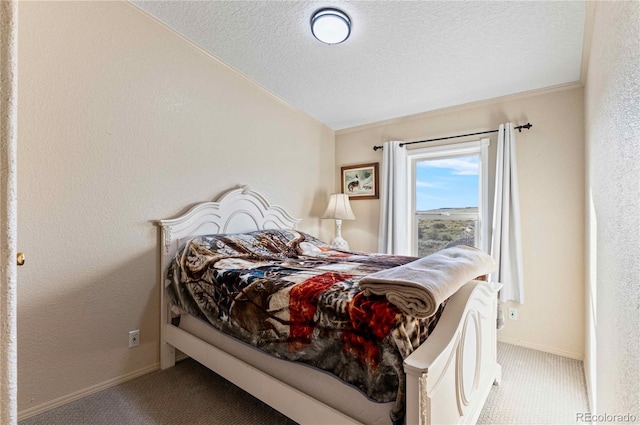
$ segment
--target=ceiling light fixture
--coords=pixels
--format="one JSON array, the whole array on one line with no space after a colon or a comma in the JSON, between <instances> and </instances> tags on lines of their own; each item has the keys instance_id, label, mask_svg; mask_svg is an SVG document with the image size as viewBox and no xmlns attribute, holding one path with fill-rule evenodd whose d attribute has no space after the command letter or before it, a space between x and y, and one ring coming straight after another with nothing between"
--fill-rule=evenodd
<instances>
[{"instance_id":1,"label":"ceiling light fixture","mask_svg":"<svg viewBox=\"0 0 640 425\"><path fill-rule=\"evenodd\" d=\"M315 38L324 43L329 44L338 44L343 42L349 37L350 33L351 22L349 16L340 10L332 8L324 8L315 12L311 19L311 29Z\"/></svg>"}]
</instances>

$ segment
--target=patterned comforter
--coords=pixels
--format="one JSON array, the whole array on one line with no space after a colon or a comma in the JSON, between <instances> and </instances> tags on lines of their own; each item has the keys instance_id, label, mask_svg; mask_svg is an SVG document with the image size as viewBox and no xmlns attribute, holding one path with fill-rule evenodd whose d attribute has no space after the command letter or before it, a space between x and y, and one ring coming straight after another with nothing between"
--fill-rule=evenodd
<instances>
[{"instance_id":1,"label":"patterned comforter","mask_svg":"<svg viewBox=\"0 0 640 425\"><path fill-rule=\"evenodd\" d=\"M407 263L417 258L411 257L337 251L312 236L293 230L264 230L244 234L214 235L195 237L179 250L169 268L167 293L175 306L207 321L216 328L279 358L306 363L329 372L359 389L371 399L380 402L396 401L390 417L396 423L404 416L405 377L402 364L404 359L422 343L436 325L444 305L436 315L426 319L417 319L403 314L383 297L376 296L368 297L359 289L358 280L368 274Z\"/></svg>"}]
</instances>

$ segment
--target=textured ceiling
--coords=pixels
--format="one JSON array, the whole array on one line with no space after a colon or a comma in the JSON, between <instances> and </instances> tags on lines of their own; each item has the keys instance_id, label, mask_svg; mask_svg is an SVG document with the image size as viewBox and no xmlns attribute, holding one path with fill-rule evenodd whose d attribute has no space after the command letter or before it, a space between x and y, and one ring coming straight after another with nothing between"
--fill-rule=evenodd
<instances>
[{"instance_id":1,"label":"textured ceiling","mask_svg":"<svg viewBox=\"0 0 640 425\"><path fill-rule=\"evenodd\" d=\"M459 1L132 1L140 8L287 102L336 130L495 97L572 82L580 79L585 10L585 2L561 1L464 2ZM310 33L309 20L314 11L325 6L339 7L349 15L353 23L351 37L342 44L329 46L318 42Z\"/></svg>"}]
</instances>

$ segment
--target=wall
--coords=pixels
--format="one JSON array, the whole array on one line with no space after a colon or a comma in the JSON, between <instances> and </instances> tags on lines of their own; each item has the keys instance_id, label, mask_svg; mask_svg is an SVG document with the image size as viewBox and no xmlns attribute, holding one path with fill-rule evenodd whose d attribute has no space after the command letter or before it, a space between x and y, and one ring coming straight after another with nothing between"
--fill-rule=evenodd
<instances>
[{"instance_id":1,"label":"wall","mask_svg":"<svg viewBox=\"0 0 640 425\"><path fill-rule=\"evenodd\" d=\"M17 148L18 84L17 50L18 46L18 7L16 2L1 2L0 7L0 186L0 359L0 424L15 424L17 419L17 274Z\"/></svg>"},{"instance_id":2,"label":"wall","mask_svg":"<svg viewBox=\"0 0 640 425\"><path fill-rule=\"evenodd\" d=\"M157 367L159 342L158 234L152 220L176 216L192 203L213 199L236 184L248 183L274 203L304 219L299 228L327 240L331 236L332 224L319 220L334 185L334 132L284 103L181 38L126 2L20 2L19 33L19 248L26 253L27 261L19 275L19 409L23 417ZM140 347L128 350L128 330L141 329Z\"/></svg>"},{"instance_id":3,"label":"wall","mask_svg":"<svg viewBox=\"0 0 640 425\"><path fill-rule=\"evenodd\" d=\"M595 2L592 39L585 93L586 131L587 146L586 151L588 258L589 262L587 300L587 358L585 362L588 382L591 390L591 409L600 414L631 414L640 417L640 258L640 124L640 2Z\"/></svg>"},{"instance_id":4,"label":"wall","mask_svg":"<svg viewBox=\"0 0 640 425\"><path fill-rule=\"evenodd\" d=\"M499 332L499 338L504 341L576 358L583 358L584 346L584 153L583 89L577 85L491 100L336 132L336 167L339 172L341 165L381 161L381 151L375 152L371 148L388 140L414 141L494 129L501 123L510 121L523 124L529 121L534 125L531 130L516 134L520 189L525 290L525 304L517 305L519 316L517 321L508 320L504 329ZM357 220L343 223L343 234L353 249L375 251L377 247L379 208L379 200L358 200L350 202Z\"/></svg>"}]
</instances>

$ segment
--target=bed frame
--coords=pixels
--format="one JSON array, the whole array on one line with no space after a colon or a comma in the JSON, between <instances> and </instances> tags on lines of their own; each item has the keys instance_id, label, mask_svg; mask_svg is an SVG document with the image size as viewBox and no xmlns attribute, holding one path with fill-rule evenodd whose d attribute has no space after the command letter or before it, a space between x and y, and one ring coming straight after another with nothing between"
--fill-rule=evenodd
<instances>
[{"instance_id":1,"label":"bed frame","mask_svg":"<svg viewBox=\"0 0 640 425\"><path fill-rule=\"evenodd\" d=\"M496 360L496 320L498 284L472 280L451 297L436 328L425 342L404 361L406 377L406 425L475 424L493 384L499 385L501 369ZM347 412L340 411L325 403L240 360L221 349L171 324L171 312L165 296L166 270L177 250L185 241L195 236L207 234L244 232L261 229L294 228L300 220L294 218L280 207L270 205L263 196L245 186L225 192L217 201L197 204L177 218L157 221L161 231L160 291L161 295L161 368L166 369L175 365L176 348L300 424L317 423L320 417L323 423L340 424L358 424Z\"/></svg>"}]
</instances>

